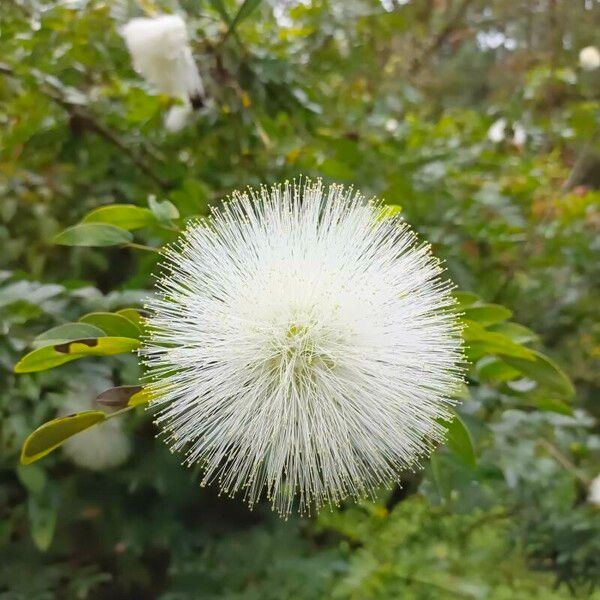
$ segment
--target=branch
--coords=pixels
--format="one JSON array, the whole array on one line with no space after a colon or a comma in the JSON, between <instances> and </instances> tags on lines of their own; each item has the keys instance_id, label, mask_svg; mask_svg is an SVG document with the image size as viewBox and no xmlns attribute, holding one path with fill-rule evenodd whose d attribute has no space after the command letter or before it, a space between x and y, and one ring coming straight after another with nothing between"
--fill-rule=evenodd
<instances>
[{"instance_id":1,"label":"branch","mask_svg":"<svg viewBox=\"0 0 600 600\"><path fill-rule=\"evenodd\" d=\"M120 150L137 168L163 190L169 189L169 183L158 176L152 167L145 162L141 157L106 126L102 123L88 110L65 99L62 95L60 88L45 81L41 81L33 74L40 92L67 112L70 118L77 121L86 129L91 131ZM19 75L11 68L5 64L0 63L0 74L20 80Z\"/></svg>"},{"instance_id":2,"label":"branch","mask_svg":"<svg viewBox=\"0 0 600 600\"><path fill-rule=\"evenodd\" d=\"M438 51L452 33L464 16L468 8L472 4L473 0L463 0L453 16L421 54L413 60L408 72L412 77L419 72L427 59Z\"/></svg>"}]
</instances>

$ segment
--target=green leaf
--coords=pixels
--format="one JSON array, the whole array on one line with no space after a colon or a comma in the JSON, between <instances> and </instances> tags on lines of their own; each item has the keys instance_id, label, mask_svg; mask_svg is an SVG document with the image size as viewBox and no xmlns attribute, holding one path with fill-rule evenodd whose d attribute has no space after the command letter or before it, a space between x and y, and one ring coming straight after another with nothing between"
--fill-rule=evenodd
<instances>
[{"instance_id":1,"label":"green leaf","mask_svg":"<svg viewBox=\"0 0 600 600\"><path fill-rule=\"evenodd\" d=\"M226 9L222 0L209 0L209 2L213 8L217 11L225 23L229 25L231 23L231 19Z\"/></svg>"},{"instance_id":2,"label":"green leaf","mask_svg":"<svg viewBox=\"0 0 600 600\"><path fill-rule=\"evenodd\" d=\"M116 311L116 315L117 314L124 317L133 323L141 330L142 330L144 323L144 318L141 313L137 310L133 308L127 308Z\"/></svg>"},{"instance_id":3,"label":"green leaf","mask_svg":"<svg viewBox=\"0 0 600 600\"><path fill-rule=\"evenodd\" d=\"M41 425L26 438L21 451L21 464L27 465L42 458L57 448L68 438L105 420L107 415L101 411L87 411L63 417L59 417Z\"/></svg>"},{"instance_id":4,"label":"green leaf","mask_svg":"<svg viewBox=\"0 0 600 600\"><path fill-rule=\"evenodd\" d=\"M47 479L46 472L40 465L18 465L16 469L17 474L20 481L27 489L30 494L36 495L40 494L45 487Z\"/></svg>"},{"instance_id":5,"label":"green leaf","mask_svg":"<svg viewBox=\"0 0 600 600\"><path fill-rule=\"evenodd\" d=\"M503 382L512 380L521 377L520 371L512 367L500 359L494 356L485 356L477 362L476 368L480 378L486 381Z\"/></svg>"},{"instance_id":6,"label":"green leaf","mask_svg":"<svg viewBox=\"0 0 600 600\"><path fill-rule=\"evenodd\" d=\"M49 548L54 536L58 512L58 504L56 494L50 494L48 495L38 495L30 496L28 500L28 515L31 531L31 537L36 547L43 552Z\"/></svg>"},{"instance_id":7,"label":"green leaf","mask_svg":"<svg viewBox=\"0 0 600 600\"><path fill-rule=\"evenodd\" d=\"M137 229L157 224L157 218L151 210L133 205L129 204L114 204L107 206L103 206L92 211L85 216L82 221L85 223L102 223L112 225L128 231Z\"/></svg>"},{"instance_id":8,"label":"green leaf","mask_svg":"<svg viewBox=\"0 0 600 600\"><path fill-rule=\"evenodd\" d=\"M432 477L441 498L446 502L450 501L452 489L449 478L444 471L444 466L442 462L442 459L439 454L432 454L430 458L430 466Z\"/></svg>"},{"instance_id":9,"label":"green leaf","mask_svg":"<svg viewBox=\"0 0 600 600\"><path fill-rule=\"evenodd\" d=\"M437 421L447 429L446 446L465 464L473 470L476 466L476 460L474 448L471 436L466 426L458 414L454 413L454 418L450 421L443 419Z\"/></svg>"},{"instance_id":10,"label":"green leaf","mask_svg":"<svg viewBox=\"0 0 600 600\"><path fill-rule=\"evenodd\" d=\"M573 408L561 400L553 398L541 398L543 399L538 399L533 402L533 405L540 410L548 412L553 412L569 416L573 414Z\"/></svg>"},{"instance_id":11,"label":"green leaf","mask_svg":"<svg viewBox=\"0 0 600 600\"><path fill-rule=\"evenodd\" d=\"M148 204L150 209L158 221L165 224L170 224L171 221L179 217L179 212L173 203L168 200L158 201L151 195L148 200Z\"/></svg>"},{"instance_id":12,"label":"green leaf","mask_svg":"<svg viewBox=\"0 0 600 600\"><path fill-rule=\"evenodd\" d=\"M479 323L484 326L495 324L509 319L513 314L511 310L503 306L495 304L479 304L481 305L466 306L462 308L465 318Z\"/></svg>"},{"instance_id":13,"label":"green leaf","mask_svg":"<svg viewBox=\"0 0 600 600\"><path fill-rule=\"evenodd\" d=\"M548 357L536 351L531 351L534 360L525 360L520 357L512 355L501 355L502 359L510 365L525 375L539 384L551 390L556 394L562 397L569 398L573 397L575 393L574 387L568 376Z\"/></svg>"},{"instance_id":14,"label":"green leaf","mask_svg":"<svg viewBox=\"0 0 600 600\"><path fill-rule=\"evenodd\" d=\"M143 387L140 391L132 395L128 403L128 406L138 406L149 403L151 401L157 396L146 387Z\"/></svg>"},{"instance_id":15,"label":"green leaf","mask_svg":"<svg viewBox=\"0 0 600 600\"><path fill-rule=\"evenodd\" d=\"M138 348L140 344L139 340L125 337L118 337L109 336L105 337L82 339L56 345L45 346L32 351L18 361L14 368L15 373L28 373L41 371L53 368L72 361L88 356L106 356L130 352Z\"/></svg>"},{"instance_id":16,"label":"green leaf","mask_svg":"<svg viewBox=\"0 0 600 600\"><path fill-rule=\"evenodd\" d=\"M471 292L457 291L453 294L460 306L466 306L474 304L480 300L479 296L476 294Z\"/></svg>"},{"instance_id":17,"label":"green leaf","mask_svg":"<svg viewBox=\"0 0 600 600\"><path fill-rule=\"evenodd\" d=\"M463 331L463 336L467 346L467 354L471 359L475 359L487 354L500 354L504 356L511 356L533 361L534 359L534 353L529 349L512 341L512 340L503 334L486 330L481 324L473 321L465 320L465 327Z\"/></svg>"},{"instance_id":18,"label":"green leaf","mask_svg":"<svg viewBox=\"0 0 600 600\"><path fill-rule=\"evenodd\" d=\"M106 335L104 331L95 326L82 323L68 323L53 328L39 335L33 340L32 345L35 349L42 346L61 344L69 341L73 341L79 339L101 337Z\"/></svg>"},{"instance_id":19,"label":"green leaf","mask_svg":"<svg viewBox=\"0 0 600 600\"><path fill-rule=\"evenodd\" d=\"M234 18L225 37L235 30L235 29L240 23L251 15L258 7L261 3L262 0L244 0Z\"/></svg>"},{"instance_id":20,"label":"green leaf","mask_svg":"<svg viewBox=\"0 0 600 600\"><path fill-rule=\"evenodd\" d=\"M489 327L489 330L502 334L508 337L516 343L521 344L538 341L539 337L537 334L530 329L520 324L511 322L505 322L501 323L498 323Z\"/></svg>"},{"instance_id":21,"label":"green leaf","mask_svg":"<svg viewBox=\"0 0 600 600\"><path fill-rule=\"evenodd\" d=\"M67 228L55 236L53 240L55 244L71 246L80 246L95 247L121 245L126 244L132 241L133 237L131 233L125 230L115 226L101 223L83 223Z\"/></svg>"},{"instance_id":22,"label":"green leaf","mask_svg":"<svg viewBox=\"0 0 600 600\"><path fill-rule=\"evenodd\" d=\"M96 312L85 315L79 319L81 323L92 325L104 331L108 336L123 337L138 339L140 337L141 331L137 325L124 316L116 313L104 312Z\"/></svg>"}]
</instances>

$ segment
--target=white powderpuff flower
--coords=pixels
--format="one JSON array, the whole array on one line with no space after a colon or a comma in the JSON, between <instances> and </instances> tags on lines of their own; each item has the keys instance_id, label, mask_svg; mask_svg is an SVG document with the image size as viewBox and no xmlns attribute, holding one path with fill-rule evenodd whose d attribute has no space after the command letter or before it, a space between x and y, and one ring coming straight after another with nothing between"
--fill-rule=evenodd
<instances>
[{"instance_id":1,"label":"white powderpuff flower","mask_svg":"<svg viewBox=\"0 0 600 600\"><path fill-rule=\"evenodd\" d=\"M600 506L600 474L594 479L593 479L589 487L588 502L595 505Z\"/></svg>"},{"instance_id":2,"label":"white powderpuff flower","mask_svg":"<svg viewBox=\"0 0 600 600\"><path fill-rule=\"evenodd\" d=\"M580 50L579 57L579 61L580 65L584 70L591 71L600 68L600 51L594 46L588 46Z\"/></svg>"},{"instance_id":3,"label":"white powderpuff flower","mask_svg":"<svg viewBox=\"0 0 600 600\"><path fill-rule=\"evenodd\" d=\"M392 133L398 129L399 125L399 124L398 120L394 118L391 118L385 121L385 128L388 132Z\"/></svg>"},{"instance_id":4,"label":"white powderpuff flower","mask_svg":"<svg viewBox=\"0 0 600 600\"><path fill-rule=\"evenodd\" d=\"M191 52L184 20L179 15L162 15L152 18L136 18L129 21L121 30L131 56L135 70L141 75L161 93L176 97L198 99L204 96L203 85Z\"/></svg>"},{"instance_id":5,"label":"white powderpuff flower","mask_svg":"<svg viewBox=\"0 0 600 600\"><path fill-rule=\"evenodd\" d=\"M170 108L165 118L164 124L167 130L174 133L183 129L186 125L193 111L191 104L187 102L181 105L176 105Z\"/></svg>"},{"instance_id":6,"label":"white powderpuff flower","mask_svg":"<svg viewBox=\"0 0 600 600\"><path fill-rule=\"evenodd\" d=\"M288 515L297 496L300 513L348 497L371 496L376 487L399 478L400 471L413 468L443 439L444 429L436 420L447 417L461 374L462 349L450 284L441 280L442 269L426 244L418 243L409 227L397 218L382 219L382 206L343 186L308 181L234 194L209 219L190 224L178 242L166 250L164 270L158 281L158 294L147 302L149 335L140 352L159 411L157 419L173 451L186 450L186 464L201 463L203 470L202 485L215 481L229 496L241 491L251 507L265 493L279 514Z\"/></svg>"},{"instance_id":7,"label":"white powderpuff flower","mask_svg":"<svg viewBox=\"0 0 600 600\"><path fill-rule=\"evenodd\" d=\"M90 470L99 471L117 467L124 463L130 457L131 447L129 439L118 417L106 421L71 437L63 443L62 450L69 460L78 466ZM98 409L82 390L81 394L69 396L62 405L58 415L63 416L79 412Z\"/></svg>"},{"instance_id":8,"label":"white powderpuff flower","mask_svg":"<svg viewBox=\"0 0 600 600\"><path fill-rule=\"evenodd\" d=\"M524 145L526 141L527 137L527 133L525 129L521 123L516 120L512 125L512 143L516 146L520 147Z\"/></svg>"},{"instance_id":9,"label":"white powderpuff flower","mask_svg":"<svg viewBox=\"0 0 600 600\"><path fill-rule=\"evenodd\" d=\"M507 122L505 118L500 118L493 123L488 130L487 135L488 139L494 143L498 143L502 142L505 138L505 133Z\"/></svg>"},{"instance_id":10,"label":"white powderpuff flower","mask_svg":"<svg viewBox=\"0 0 600 600\"><path fill-rule=\"evenodd\" d=\"M517 121L510 123L504 118L500 118L493 123L488 130L487 135L488 139L494 143L500 143L505 140L517 147L521 147L525 144L527 137L527 132L521 123Z\"/></svg>"}]
</instances>

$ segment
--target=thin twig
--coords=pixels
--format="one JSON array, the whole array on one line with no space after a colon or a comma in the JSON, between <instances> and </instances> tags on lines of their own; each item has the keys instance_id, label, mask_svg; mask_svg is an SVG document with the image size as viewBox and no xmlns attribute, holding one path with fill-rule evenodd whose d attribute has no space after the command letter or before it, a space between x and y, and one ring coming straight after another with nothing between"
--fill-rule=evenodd
<instances>
[{"instance_id":1,"label":"thin twig","mask_svg":"<svg viewBox=\"0 0 600 600\"><path fill-rule=\"evenodd\" d=\"M540 438L539 443L563 468L574 476L587 487L591 483L570 460L567 456L563 454L561 450L545 438Z\"/></svg>"},{"instance_id":2,"label":"thin twig","mask_svg":"<svg viewBox=\"0 0 600 600\"><path fill-rule=\"evenodd\" d=\"M457 10L447 23L432 41L419 56L414 59L409 69L409 74L412 76L416 75L429 57L438 51L452 33L458 24L462 19L473 0L462 0Z\"/></svg>"}]
</instances>

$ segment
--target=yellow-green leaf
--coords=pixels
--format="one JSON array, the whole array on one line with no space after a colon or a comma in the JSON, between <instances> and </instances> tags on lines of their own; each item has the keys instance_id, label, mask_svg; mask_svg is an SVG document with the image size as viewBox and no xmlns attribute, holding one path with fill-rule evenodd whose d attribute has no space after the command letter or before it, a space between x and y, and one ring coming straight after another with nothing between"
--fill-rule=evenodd
<instances>
[{"instance_id":1,"label":"yellow-green leaf","mask_svg":"<svg viewBox=\"0 0 600 600\"><path fill-rule=\"evenodd\" d=\"M45 456L57 448L66 440L72 436L93 426L107 419L106 414L101 411L87 411L54 419L44 424L31 433L26 439L23 445L21 453L21 463L26 465L36 461Z\"/></svg>"},{"instance_id":2,"label":"yellow-green leaf","mask_svg":"<svg viewBox=\"0 0 600 600\"><path fill-rule=\"evenodd\" d=\"M111 388L103 392L97 396L96 401L106 406L121 409L130 404L131 397L132 398L144 389L139 385L124 385Z\"/></svg>"},{"instance_id":3,"label":"yellow-green leaf","mask_svg":"<svg viewBox=\"0 0 600 600\"><path fill-rule=\"evenodd\" d=\"M104 312L96 312L85 315L79 319L81 323L89 324L97 327L104 331L108 336L127 337L136 339L140 337L141 332L138 326L130 320L124 316L116 313Z\"/></svg>"},{"instance_id":4,"label":"yellow-green leaf","mask_svg":"<svg viewBox=\"0 0 600 600\"><path fill-rule=\"evenodd\" d=\"M25 355L14 367L15 373L26 373L42 371L88 356L105 356L126 353L139 348L140 340L124 337L105 336L107 337L92 338L77 340L55 345L41 347Z\"/></svg>"},{"instance_id":5,"label":"yellow-green leaf","mask_svg":"<svg viewBox=\"0 0 600 600\"><path fill-rule=\"evenodd\" d=\"M140 311L136 309L132 308L127 308L119 310L115 313L124 317L129 320L140 328L140 330L143 328L144 318Z\"/></svg>"},{"instance_id":6,"label":"yellow-green leaf","mask_svg":"<svg viewBox=\"0 0 600 600\"><path fill-rule=\"evenodd\" d=\"M149 403L151 401L157 396L146 387L143 387L141 390L131 396L128 403L129 406L138 406Z\"/></svg>"},{"instance_id":7,"label":"yellow-green leaf","mask_svg":"<svg viewBox=\"0 0 600 600\"><path fill-rule=\"evenodd\" d=\"M63 343L74 340L87 338L102 337L106 335L104 331L93 325L81 323L67 323L53 328L37 336L31 344L35 348L50 345L54 345Z\"/></svg>"},{"instance_id":8,"label":"yellow-green leaf","mask_svg":"<svg viewBox=\"0 0 600 600\"><path fill-rule=\"evenodd\" d=\"M133 236L130 232L115 226L102 223L82 223L77 225L67 228L55 236L53 240L55 244L71 246L84 246L95 247L121 245L127 244L133 240Z\"/></svg>"},{"instance_id":9,"label":"yellow-green leaf","mask_svg":"<svg viewBox=\"0 0 600 600\"><path fill-rule=\"evenodd\" d=\"M112 205L100 207L92 211L85 216L82 221L85 223L102 223L114 226L129 231L153 225L157 223L157 218L151 210L128 204L112 204Z\"/></svg>"}]
</instances>

